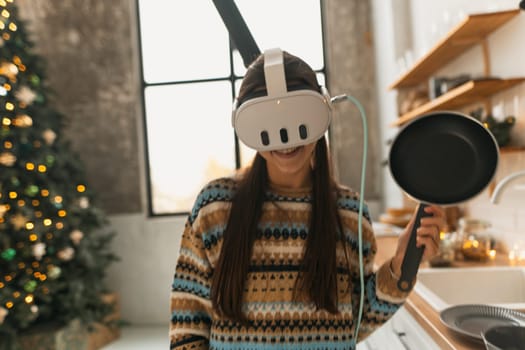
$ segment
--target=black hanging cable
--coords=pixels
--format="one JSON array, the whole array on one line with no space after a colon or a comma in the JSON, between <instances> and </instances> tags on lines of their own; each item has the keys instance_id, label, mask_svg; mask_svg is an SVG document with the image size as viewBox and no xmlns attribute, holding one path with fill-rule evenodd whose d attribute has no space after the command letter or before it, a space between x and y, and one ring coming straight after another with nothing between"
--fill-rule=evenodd
<instances>
[{"instance_id":1,"label":"black hanging cable","mask_svg":"<svg viewBox=\"0 0 525 350\"><path fill-rule=\"evenodd\" d=\"M222 19L226 26L232 41L239 52L243 60L244 66L247 67L259 56L261 52L243 18L233 0L213 0L214 3Z\"/></svg>"}]
</instances>

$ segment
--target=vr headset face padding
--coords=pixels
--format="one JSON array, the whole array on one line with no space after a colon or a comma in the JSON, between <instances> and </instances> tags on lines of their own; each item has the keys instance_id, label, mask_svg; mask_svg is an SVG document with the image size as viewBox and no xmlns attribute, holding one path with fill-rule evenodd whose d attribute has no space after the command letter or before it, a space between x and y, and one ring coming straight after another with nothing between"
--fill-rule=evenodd
<instances>
[{"instance_id":1,"label":"vr headset face padding","mask_svg":"<svg viewBox=\"0 0 525 350\"><path fill-rule=\"evenodd\" d=\"M291 91L287 91L284 71L282 51L277 48L264 51L264 66L266 85L268 95L250 99L238 106L234 105L232 116L232 124L238 137L245 145L258 151L268 151L295 147L313 143L323 136L328 129L331 119L331 109L330 96L325 88L321 86L321 93L308 89L303 89Z\"/></svg>"}]
</instances>

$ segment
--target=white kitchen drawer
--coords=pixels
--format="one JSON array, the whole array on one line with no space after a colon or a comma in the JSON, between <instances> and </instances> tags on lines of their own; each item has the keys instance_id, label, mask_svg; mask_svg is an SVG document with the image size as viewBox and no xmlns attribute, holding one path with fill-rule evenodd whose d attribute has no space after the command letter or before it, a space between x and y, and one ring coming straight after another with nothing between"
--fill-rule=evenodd
<instances>
[{"instance_id":1,"label":"white kitchen drawer","mask_svg":"<svg viewBox=\"0 0 525 350\"><path fill-rule=\"evenodd\" d=\"M390 320L366 339L357 345L357 350L419 350L423 349L428 350L440 350L440 348L403 306Z\"/></svg>"}]
</instances>

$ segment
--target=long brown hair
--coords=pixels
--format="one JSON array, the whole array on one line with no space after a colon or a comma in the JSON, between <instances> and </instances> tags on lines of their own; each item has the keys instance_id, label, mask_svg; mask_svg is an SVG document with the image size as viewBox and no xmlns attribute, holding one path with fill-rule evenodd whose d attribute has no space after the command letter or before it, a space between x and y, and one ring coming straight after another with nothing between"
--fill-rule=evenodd
<instances>
[{"instance_id":1,"label":"long brown hair","mask_svg":"<svg viewBox=\"0 0 525 350\"><path fill-rule=\"evenodd\" d=\"M222 248L213 274L211 290L211 298L214 309L222 315L236 321L242 322L246 320L242 311L243 293L252 255L252 250L256 235L268 184L266 161L257 153L251 166L246 170L238 184L232 203L228 222L224 232ZM331 164L326 139L323 137L317 141L314 153L315 165L312 170L312 212L310 216L309 231L300 276L296 285L296 291L306 296L320 309L324 309L332 313L337 313L337 282L336 245L342 234L341 226L337 210L337 195L336 184L332 175ZM319 91L319 86L314 72L303 60L283 51L286 81L309 86L313 90ZM238 99L240 103L250 98L252 94L265 86L263 65L264 61L262 54L248 69L242 83Z\"/></svg>"}]
</instances>

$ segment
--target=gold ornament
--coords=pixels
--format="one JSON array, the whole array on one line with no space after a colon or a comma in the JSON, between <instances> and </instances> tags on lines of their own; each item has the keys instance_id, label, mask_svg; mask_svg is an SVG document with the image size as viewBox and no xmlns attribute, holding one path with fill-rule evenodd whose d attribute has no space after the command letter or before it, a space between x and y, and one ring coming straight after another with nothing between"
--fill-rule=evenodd
<instances>
[{"instance_id":1,"label":"gold ornament","mask_svg":"<svg viewBox=\"0 0 525 350\"><path fill-rule=\"evenodd\" d=\"M60 260L67 261L73 259L75 252L75 250L71 247L67 247L57 252L57 256Z\"/></svg>"},{"instance_id":2,"label":"gold ornament","mask_svg":"<svg viewBox=\"0 0 525 350\"><path fill-rule=\"evenodd\" d=\"M54 279L58 278L61 274L61 268L53 265L52 264L49 268L48 266L48 275L50 279Z\"/></svg>"},{"instance_id":3,"label":"gold ornament","mask_svg":"<svg viewBox=\"0 0 525 350\"><path fill-rule=\"evenodd\" d=\"M6 205L0 205L0 218L3 218L4 214L7 212L8 208L8 206Z\"/></svg>"},{"instance_id":4,"label":"gold ornament","mask_svg":"<svg viewBox=\"0 0 525 350\"><path fill-rule=\"evenodd\" d=\"M28 115L24 114L25 115L17 115L15 119L13 120L13 124L16 126L21 127L23 128L32 126L33 122L32 118Z\"/></svg>"},{"instance_id":5,"label":"gold ornament","mask_svg":"<svg viewBox=\"0 0 525 350\"><path fill-rule=\"evenodd\" d=\"M9 312L8 310L3 307L0 307L0 325L3 324L5 318Z\"/></svg>"},{"instance_id":6,"label":"gold ornament","mask_svg":"<svg viewBox=\"0 0 525 350\"><path fill-rule=\"evenodd\" d=\"M78 230L73 230L70 234L70 238L72 242L76 245L78 245L82 239L84 235L83 232L77 229Z\"/></svg>"},{"instance_id":7,"label":"gold ornament","mask_svg":"<svg viewBox=\"0 0 525 350\"><path fill-rule=\"evenodd\" d=\"M42 136L48 145L52 145L55 140L57 136L55 132L54 131L50 129L47 129L43 131Z\"/></svg>"},{"instance_id":8,"label":"gold ornament","mask_svg":"<svg viewBox=\"0 0 525 350\"><path fill-rule=\"evenodd\" d=\"M83 209L87 209L89 206L90 205L89 200L87 197L83 196L84 197L80 197L78 201L79 207Z\"/></svg>"},{"instance_id":9,"label":"gold ornament","mask_svg":"<svg viewBox=\"0 0 525 350\"><path fill-rule=\"evenodd\" d=\"M17 159L15 155L14 155L10 152L4 152L0 153L0 164L6 166L10 167L13 166Z\"/></svg>"},{"instance_id":10,"label":"gold ornament","mask_svg":"<svg viewBox=\"0 0 525 350\"><path fill-rule=\"evenodd\" d=\"M11 80L15 79L15 78L18 73L18 69L16 65L10 62L3 61L5 62L0 63L0 75L4 75L8 77Z\"/></svg>"},{"instance_id":11,"label":"gold ornament","mask_svg":"<svg viewBox=\"0 0 525 350\"><path fill-rule=\"evenodd\" d=\"M34 257L35 255L35 259L39 261L46 253L46 244L41 242L40 242L38 243L37 243L32 246L32 251Z\"/></svg>"},{"instance_id":12,"label":"gold ornament","mask_svg":"<svg viewBox=\"0 0 525 350\"><path fill-rule=\"evenodd\" d=\"M24 228L28 220L26 217L19 213L12 217L10 221L17 230L19 230L22 228Z\"/></svg>"},{"instance_id":13,"label":"gold ornament","mask_svg":"<svg viewBox=\"0 0 525 350\"><path fill-rule=\"evenodd\" d=\"M17 99L18 100L26 104L26 105L30 105L33 103L37 96L37 94L27 86L23 86L17 90L14 94Z\"/></svg>"}]
</instances>

